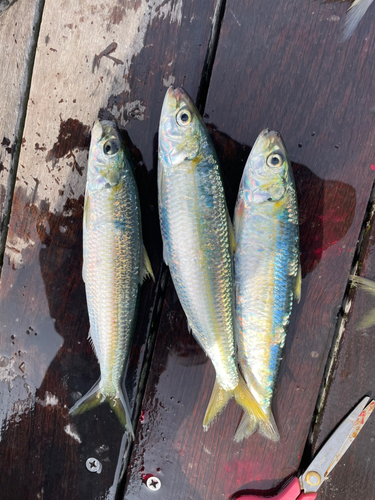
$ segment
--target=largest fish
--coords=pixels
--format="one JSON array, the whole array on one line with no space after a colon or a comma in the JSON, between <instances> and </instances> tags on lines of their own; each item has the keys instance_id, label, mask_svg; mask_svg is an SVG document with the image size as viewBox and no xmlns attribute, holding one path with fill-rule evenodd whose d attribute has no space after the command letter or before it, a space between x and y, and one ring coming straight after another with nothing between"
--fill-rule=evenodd
<instances>
[{"instance_id":1,"label":"largest fish","mask_svg":"<svg viewBox=\"0 0 375 500\"><path fill-rule=\"evenodd\" d=\"M110 121L96 121L92 131L86 187L83 224L83 268L82 273L85 283L90 325L89 336L100 365L101 377L97 384L73 406L69 413L79 414L105 401L108 402L122 424L130 434L134 436L129 405L121 389L121 384L124 366L129 354L133 334L135 329L139 290L143 279L148 274L153 277L149 260L142 241L140 205L131 159L115 123Z\"/></svg>"},{"instance_id":2,"label":"largest fish","mask_svg":"<svg viewBox=\"0 0 375 500\"><path fill-rule=\"evenodd\" d=\"M297 199L293 175L286 149L279 133L266 129L260 134L255 143L245 166L235 207L234 226L236 242L235 266L236 314L237 321L236 340L240 366L249 387L273 425L265 427L251 416L245 415L235 435L235 440L240 440L250 435L259 427L261 433L270 439L278 441L279 435L271 410L272 397L294 298L299 300L301 291L301 278L299 248L299 232Z\"/></svg>"},{"instance_id":3,"label":"largest fish","mask_svg":"<svg viewBox=\"0 0 375 500\"><path fill-rule=\"evenodd\" d=\"M235 359L233 324L233 309L232 253L234 242L219 167L215 152L203 121L189 96L181 89L172 87L167 90L161 113L159 132L159 154L158 177L159 212L164 249L164 260L168 264L178 296L188 320L189 328L214 365L216 373L216 380L203 423L205 430L233 395L242 407L257 420L264 420L264 425L268 424L268 419L248 389L238 370Z\"/></svg>"}]
</instances>

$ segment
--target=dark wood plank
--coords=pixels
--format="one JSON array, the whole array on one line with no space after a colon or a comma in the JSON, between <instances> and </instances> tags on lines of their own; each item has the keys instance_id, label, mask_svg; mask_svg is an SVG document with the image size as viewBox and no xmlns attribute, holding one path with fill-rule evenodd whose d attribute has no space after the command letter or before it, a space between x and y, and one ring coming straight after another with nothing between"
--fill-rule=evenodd
<instances>
[{"instance_id":1,"label":"dark wood plank","mask_svg":"<svg viewBox=\"0 0 375 500\"><path fill-rule=\"evenodd\" d=\"M166 88L171 83L184 84L193 95L197 92L209 38L214 1L203 4L155 0L129 3L123 0L99 5L94 0L83 3L46 0L36 58L22 148L0 288L0 373L1 427L0 460L6 467L0 477L1 500L49 498L74 500L84 498L113 498L121 471L121 461L127 446L123 431L107 405L73 419L68 416L68 408L94 384L99 375L99 367L87 340L88 320L84 288L81 276L82 254L82 213L86 163L92 122L97 116L117 118L134 160L142 207L144 239L157 277L161 261L161 242L158 221L156 190L156 153L155 142L161 105ZM155 285L149 282L142 289L138 324L126 379L129 398L134 403L146 348ZM88 457L96 457L103 466L100 474L90 473L85 466Z\"/></svg>"},{"instance_id":2,"label":"dark wood plank","mask_svg":"<svg viewBox=\"0 0 375 500\"><path fill-rule=\"evenodd\" d=\"M0 2L0 64L2 75L0 82L0 212L0 268L2 262L6 233L6 228L16 174L16 169L18 161L19 143L27 102L27 98L30 70L35 52L35 34L41 15L41 0L32 0L25 2L20 2L5 13L11 2Z\"/></svg>"},{"instance_id":3,"label":"dark wood plank","mask_svg":"<svg viewBox=\"0 0 375 500\"><path fill-rule=\"evenodd\" d=\"M259 132L267 126L282 133L292 159L299 198L303 281L301 302L294 308L274 400L273 409L282 436L279 444L272 443L257 435L240 445L231 441L242 412L232 402L207 434L203 433L202 421L214 380L214 370L188 333L185 319L172 286L168 292L144 405L144 413L139 427L125 499L145 498L151 495L144 483L149 474L160 476L163 486L162 498L227 498L237 493L251 490L267 494L274 493L298 468L308 434L351 265L374 177L372 147L373 128L372 99L375 82L371 55L375 42L375 26L370 11L349 42L339 45L340 25L338 21L346 12L347 5L288 1L254 0L244 3L227 0L226 7L207 102L205 120L213 125L211 129L221 162L229 206L232 211L245 159Z\"/></svg>"},{"instance_id":4,"label":"dark wood plank","mask_svg":"<svg viewBox=\"0 0 375 500\"><path fill-rule=\"evenodd\" d=\"M351 289L348 298L345 321L342 325L330 373L327 382L327 389L317 423L314 429L313 442L313 452L317 451L337 425L365 395L374 398L375 384L375 370L373 356L375 349L375 327L361 328L360 323L364 316L375 307L374 298L363 290ZM359 493L365 498L375 500L375 465L373 460L375 437L375 417L371 416L356 439L330 475L329 480L324 483L319 494L318 499L335 499L352 498ZM375 276L375 251L374 247L375 229L374 219L366 232L359 258L361 276L374 280Z\"/></svg>"}]
</instances>

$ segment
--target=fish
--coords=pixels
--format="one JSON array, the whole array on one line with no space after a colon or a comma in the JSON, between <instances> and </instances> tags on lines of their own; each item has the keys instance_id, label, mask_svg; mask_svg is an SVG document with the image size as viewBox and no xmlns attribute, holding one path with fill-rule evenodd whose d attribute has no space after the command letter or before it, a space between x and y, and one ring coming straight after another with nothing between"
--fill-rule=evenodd
<instances>
[{"instance_id":1,"label":"fish","mask_svg":"<svg viewBox=\"0 0 375 500\"><path fill-rule=\"evenodd\" d=\"M271 408L272 397L292 309L294 298L299 301L301 292L301 269L300 265L298 208L296 191L292 170L285 146L279 133L265 129L259 135L246 162L237 197L234 216L234 227L236 251L234 257L236 310L235 333L238 362L243 375L249 388L269 420L271 425L264 426L262 421L257 421L250 415L244 415L235 435L235 440L239 441L252 435L256 430L269 439L277 442L280 438L278 430Z\"/></svg>"},{"instance_id":2,"label":"fish","mask_svg":"<svg viewBox=\"0 0 375 500\"><path fill-rule=\"evenodd\" d=\"M77 401L70 411L71 415L80 414L102 403L107 401L126 431L134 438L129 403L121 388L121 384L136 324L140 288L143 280L149 276L154 279L150 261L142 241L140 201L130 156L115 122L96 120L92 130L85 195L83 221L83 263L82 274L85 286L90 325L89 338L99 362L101 375L99 380L86 395Z\"/></svg>"},{"instance_id":3,"label":"fish","mask_svg":"<svg viewBox=\"0 0 375 500\"><path fill-rule=\"evenodd\" d=\"M183 89L172 87L168 89L163 103L159 127L158 180L158 196L159 214L163 244L163 258L169 269L179 299L188 321L188 326L197 341L214 365L216 377L210 400L203 421L204 431L208 428L232 397L247 412L267 424L267 418L247 386L238 369L235 358L234 332L233 257L234 234L226 203L224 190L219 166L215 151L204 123L192 100Z\"/></svg>"},{"instance_id":4,"label":"fish","mask_svg":"<svg viewBox=\"0 0 375 500\"><path fill-rule=\"evenodd\" d=\"M349 8L347 13L341 38L341 41L345 41L351 37L354 31L370 6L374 0L355 0Z\"/></svg>"}]
</instances>

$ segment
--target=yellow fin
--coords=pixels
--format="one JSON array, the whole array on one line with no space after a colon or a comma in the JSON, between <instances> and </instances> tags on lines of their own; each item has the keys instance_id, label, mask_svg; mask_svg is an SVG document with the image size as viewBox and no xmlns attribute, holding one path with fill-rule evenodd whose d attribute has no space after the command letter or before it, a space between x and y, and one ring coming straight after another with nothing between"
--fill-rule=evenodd
<instances>
[{"instance_id":1,"label":"yellow fin","mask_svg":"<svg viewBox=\"0 0 375 500\"><path fill-rule=\"evenodd\" d=\"M218 383L216 378L215 383L203 422L203 425L205 432L213 422L215 418L219 415L233 395L231 391L225 391Z\"/></svg>"},{"instance_id":2,"label":"yellow fin","mask_svg":"<svg viewBox=\"0 0 375 500\"><path fill-rule=\"evenodd\" d=\"M301 297L302 280L301 265L299 261L299 263L298 270L296 279L294 295L295 301L296 299L299 304Z\"/></svg>"},{"instance_id":3,"label":"yellow fin","mask_svg":"<svg viewBox=\"0 0 375 500\"><path fill-rule=\"evenodd\" d=\"M353 285L364 290L374 296L375 294L375 282L369 279L364 278L359 276L355 276L351 275L349 279ZM356 326L359 329L363 329L371 327L375 324L375 309L373 309L368 313L364 317Z\"/></svg>"},{"instance_id":4,"label":"yellow fin","mask_svg":"<svg viewBox=\"0 0 375 500\"><path fill-rule=\"evenodd\" d=\"M148 254L143 244L143 270L141 279L142 281L148 278L149 277L151 277L154 282L155 280Z\"/></svg>"},{"instance_id":5,"label":"yellow fin","mask_svg":"<svg viewBox=\"0 0 375 500\"><path fill-rule=\"evenodd\" d=\"M234 254L236 249L236 243L234 231L233 226L231 219L229 215L228 208L226 208L227 219L228 229L229 242L231 253Z\"/></svg>"},{"instance_id":6,"label":"yellow fin","mask_svg":"<svg viewBox=\"0 0 375 500\"><path fill-rule=\"evenodd\" d=\"M267 414L265 413L248 388L242 376L240 376L239 384L234 391L234 395L236 400L242 407L245 411L245 415L235 435L234 439L237 443L250 436L259 426L260 432L269 439L276 441L279 441L279 435L275 421L271 413Z\"/></svg>"}]
</instances>

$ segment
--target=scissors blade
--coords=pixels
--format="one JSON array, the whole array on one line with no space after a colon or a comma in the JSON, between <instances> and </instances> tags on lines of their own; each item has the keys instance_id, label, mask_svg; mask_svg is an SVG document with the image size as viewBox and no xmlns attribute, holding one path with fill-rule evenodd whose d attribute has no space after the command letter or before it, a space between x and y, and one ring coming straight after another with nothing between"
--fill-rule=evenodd
<instances>
[{"instance_id":1,"label":"scissors blade","mask_svg":"<svg viewBox=\"0 0 375 500\"><path fill-rule=\"evenodd\" d=\"M319 452L303 475L300 479L301 486L305 493L314 492L318 490L329 474L347 450L375 408L375 401L371 401L368 405L370 398L365 396L361 401L340 425Z\"/></svg>"}]
</instances>

